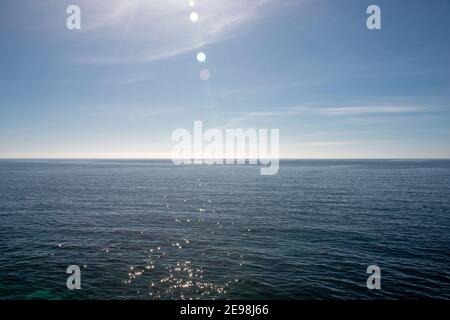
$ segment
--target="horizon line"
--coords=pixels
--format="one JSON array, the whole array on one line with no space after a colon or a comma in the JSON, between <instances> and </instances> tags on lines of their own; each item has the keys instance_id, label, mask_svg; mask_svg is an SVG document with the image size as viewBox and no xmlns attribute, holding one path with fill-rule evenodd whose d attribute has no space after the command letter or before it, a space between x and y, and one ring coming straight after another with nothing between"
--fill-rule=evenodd
<instances>
[{"instance_id":1,"label":"horizon line","mask_svg":"<svg viewBox=\"0 0 450 320\"><path fill-rule=\"evenodd\" d=\"M119 158L97 157L91 157L93 158L86 157L66 158L62 157L46 158L18 158L0 157L0 160L135 160L149 161L154 160L165 160L169 161L178 160L190 160L188 159L181 159L161 158L157 157L151 158ZM450 158L445 158L431 157L427 158L407 157L397 157L367 158L363 157L359 158L351 157L335 158L331 157L311 158L285 157L277 159L280 160L423 160L450 160ZM198 160L250 160L247 158L215 158L209 159L197 159ZM278 160L276 159L265 159L268 160ZM191 161L192 160L196 160L194 157Z\"/></svg>"}]
</instances>

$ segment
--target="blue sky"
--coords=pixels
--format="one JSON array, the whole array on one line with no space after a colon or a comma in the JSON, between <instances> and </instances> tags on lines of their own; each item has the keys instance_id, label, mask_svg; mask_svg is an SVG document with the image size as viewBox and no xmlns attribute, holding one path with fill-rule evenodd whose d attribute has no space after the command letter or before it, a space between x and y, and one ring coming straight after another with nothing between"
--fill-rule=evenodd
<instances>
[{"instance_id":1,"label":"blue sky","mask_svg":"<svg viewBox=\"0 0 450 320\"><path fill-rule=\"evenodd\" d=\"M0 6L0 158L128 158L169 157L172 146L170 135L177 128L192 129L194 120L203 120L205 128L255 128L280 129L281 156L299 158L450 158L450 1L278 0L196 0L193 8L185 0L113 0L109 1L3 0ZM366 8L371 4L380 5L382 15L382 30L371 31L366 28ZM66 9L69 4L78 4L82 11L82 30L66 29ZM206 81L199 79L201 69L208 69L212 76ZM208 56L205 63L198 62L195 57L200 50ZM200 18L195 24L189 20L191 11L197 11Z\"/></svg>"}]
</instances>

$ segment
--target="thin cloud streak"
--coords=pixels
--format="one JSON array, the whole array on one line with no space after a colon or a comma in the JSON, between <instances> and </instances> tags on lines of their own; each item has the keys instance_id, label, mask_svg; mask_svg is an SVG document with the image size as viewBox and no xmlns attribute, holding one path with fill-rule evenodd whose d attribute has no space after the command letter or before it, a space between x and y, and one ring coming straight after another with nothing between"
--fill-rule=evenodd
<instances>
[{"instance_id":1,"label":"thin cloud streak","mask_svg":"<svg viewBox=\"0 0 450 320\"><path fill-rule=\"evenodd\" d=\"M347 107L319 107L315 108L311 107L301 107L281 109L277 109L277 111L267 112L243 112L238 114L221 127L232 127L246 121L260 118L279 117L288 117L300 115L311 115L334 116L359 115L380 114L393 114L416 113L430 112L439 111L439 109L429 107L409 106L385 105L379 106L369 106Z\"/></svg>"},{"instance_id":2,"label":"thin cloud streak","mask_svg":"<svg viewBox=\"0 0 450 320\"><path fill-rule=\"evenodd\" d=\"M130 0L102 1L85 1L81 0L79 5L94 16L95 20L86 18L86 22L82 29L83 47L90 48L89 53L77 58L78 62L92 64L131 63L141 63L157 61L175 57L181 54L195 50L203 46L223 41L237 36L243 32L232 32L245 24L259 17L261 11L271 3L269 0L243 1L234 0L222 1L196 1L196 6L192 8L188 6L187 1L171 0L160 1ZM199 13L200 18L198 22L192 23L189 19L189 14L193 10ZM153 32L142 32L149 29Z\"/></svg>"},{"instance_id":3,"label":"thin cloud streak","mask_svg":"<svg viewBox=\"0 0 450 320\"><path fill-rule=\"evenodd\" d=\"M393 141L389 140L349 140L347 141L328 141L310 142L298 144L297 146L304 147L325 147L334 146L353 145L363 145L382 144L386 144L393 143Z\"/></svg>"}]
</instances>

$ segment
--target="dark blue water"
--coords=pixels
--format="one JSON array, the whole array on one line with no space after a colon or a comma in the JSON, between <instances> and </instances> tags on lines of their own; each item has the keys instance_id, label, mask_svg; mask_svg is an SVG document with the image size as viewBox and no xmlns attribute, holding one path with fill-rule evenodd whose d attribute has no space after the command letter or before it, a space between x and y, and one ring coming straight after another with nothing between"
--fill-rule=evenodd
<instances>
[{"instance_id":1,"label":"dark blue water","mask_svg":"<svg viewBox=\"0 0 450 320\"><path fill-rule=\"evenodd\" d=\"M450 298L450 161L339 161L283 161L278 176L260 176L258 166L191 166L177 167L166 161L0 161L0 299L7 299L191 299L315 299ZM70 265L80 265L82 290L70 292L66 286L66 268ZM381 290L369 290L366 286L366 267L374 264L381 267Z\"/></svg>"}]
</instances>

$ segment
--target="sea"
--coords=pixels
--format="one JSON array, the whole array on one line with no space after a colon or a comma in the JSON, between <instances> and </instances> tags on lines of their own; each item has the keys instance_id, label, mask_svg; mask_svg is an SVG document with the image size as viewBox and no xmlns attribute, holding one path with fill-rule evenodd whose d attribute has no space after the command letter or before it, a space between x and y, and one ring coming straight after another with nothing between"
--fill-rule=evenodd
<instances>
[{"instance_id":1,"label":"sea","mask_svg":"<svg viewBox=\"0 0 450 320\"><path fill-rule=\"evenodd\" d=\"M0 299L132 299L136 300L213 299L363 300L378 299L450 299L450 160L281 160L279 173L274 176L261 176L259 165L192 165L176 166L167 160L0 160ZM81 289L70 290L67 285L73 273L67 273L69 266L77 266ZM372 274L367 272L370 266L379 267L379 289L369 289L367 283Z\"/></svg>"}]
</instances>

